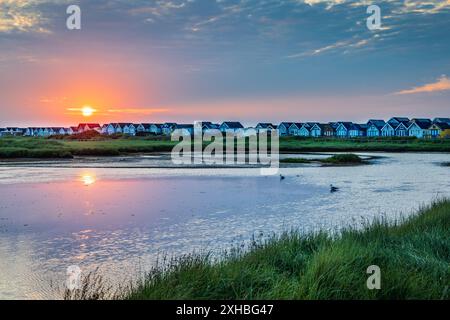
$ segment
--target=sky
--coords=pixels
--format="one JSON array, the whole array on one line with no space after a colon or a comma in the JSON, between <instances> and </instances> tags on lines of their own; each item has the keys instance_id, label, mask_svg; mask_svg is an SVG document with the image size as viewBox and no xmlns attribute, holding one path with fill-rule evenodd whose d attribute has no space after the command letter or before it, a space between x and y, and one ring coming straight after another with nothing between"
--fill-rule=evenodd
<instances>
[{"instance_id":1,"label":"sky","mask_svg":"<svg viewBox=\"0 0 450 320\"><path fill-rule=\"evenodd\" d=\"M347 121L363 122L370 118L386 119L392 116L427 117L450 117L450 0L375 0L172 0L0 0L0 126L66 126L84 122L166 122L191 123L198 120L222 121L234 120L246 123L292 121ZM76 4L81 8L81 30L67 30L67 6ZM381 10L381 29L369 30L366 25L367 6L377 4ZM83 106L91 106L95 111L91 117L83 117L80 111Z\"/></svg>"}]
</instances>

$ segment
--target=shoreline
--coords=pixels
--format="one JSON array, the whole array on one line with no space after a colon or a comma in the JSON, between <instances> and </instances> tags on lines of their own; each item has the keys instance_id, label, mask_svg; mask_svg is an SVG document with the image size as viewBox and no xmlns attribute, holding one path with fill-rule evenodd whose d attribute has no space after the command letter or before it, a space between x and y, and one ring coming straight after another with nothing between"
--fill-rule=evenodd
<instances>
[{"instance_id":1,"label":"shoreline","mask_svg":"<svg viewBox=\"0 0 450 320\"><path fill-rule=\"evenodd\" d=\"M133 158L147 156L159 156L165 154L169 154L169 151L156 151L152 152L134 152L119 154L97 154L75 155L71 157L2 157L0 153L0 166L8 163L32 161L41 162L51 161L52 162L58 161L65 162L70 162L75 160L86 159L92 160L100 158L103 159L110 159L128 157ZM315 149L311 148L309 149L287 150L280 150L279 155L287 155L291 154L296 155L330 155L330 153L337 153L335 154L344 153L390 153L394 154L399 153L422 154L426 153L439 154L450 154L450 150L424 150L416 149L418 150L410 149L378 149L374 150L366 149L357 149L353 148L349 149L319 148ZM370 160L383 158L383 156L372 156Z\"/></svg>"},{"instance_id":2,"label":"shoreline","mask_svg":"<svg viewBox=\"0 0 450 320\"><path fill-rule=\"evenodd\" d=\"M0 158L0 168L6 166L16 166L27 165L35 163L41 165L46 163L53 164L58 164L85 163L82 161L90 162L105 161L101 163L119 162L132 162L142 157L157 157L171 154L167 152L152 152L150 153L130 153L117 156L101 155L95 155L75 156L71 158L29 158L25 157L11 158ZM192 168L251 168L259 168L264 167L259 165L209 165L202 164L190 166L188 165L170 166L110 166L103 166L100 168ZM310 155L331 156L335 154L343 154L350 153L345 150L333 151L326 152L322 150L316 152L312 151L302 152L280 152L279 155ZM356 153L385 154L396 154L400 153L405 154L423 154L427 153L440 154L450 154L450 152L440 151L404 151L400 152L388 151L355 151ZM364 165L373 164L369 161L382 159L387 157L381 155L370 155L363 159L364 163L351 163L348 165ZM280 165L288 165L291 167L296 164L301 164L306 165L320 162L319 159L304 159L308 161L301 163L293 163L285 162L283 158L279 158ZM344 163L340 164L320 163L324 166L346 165ZM450 166L450 162L443 162L441 166ZM76 166L66 166L69 168L76 168ZM170 158L163 159L158 160L170 160ZM64 165L59 167L65 168Z\"/></svg>"}]
</instances>

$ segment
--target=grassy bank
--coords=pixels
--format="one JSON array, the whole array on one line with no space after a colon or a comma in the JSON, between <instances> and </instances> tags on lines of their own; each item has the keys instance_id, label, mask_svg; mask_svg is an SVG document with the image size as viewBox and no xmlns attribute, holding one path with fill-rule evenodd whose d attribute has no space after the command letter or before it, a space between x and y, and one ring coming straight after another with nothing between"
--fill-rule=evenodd
<instances>
[{"instance_id":1,"label":"grassy bank","mask_svg":"<svg viewBox=\"0 0 450 320\"><path fill-rule=\"evenodd\" d=\"M162 152L170 152L175 144L170 139L158 137L141 137L131 138L121 137L114 139L107 137L98 137L94 139L83 140L67 139L30 138L20 137L9 137L7 138L0 138L0 158L70 158L76 156L114 156L143 153Z\"/></svg>"},{"instance_id":2,"label":"grassy bank","mask_svg":"<svg viewBox=\"0 0 450 320\"><path fill-rule=\"evenodd\" d=\"M111 156L158 152L170 152L176 143L171 141L169 137L115 137L93 136L78 139L73 137L34 138L20 137L0 137L0 158L69 158L75 156ZM284 137L280 138L280 152L286 153L293 152L345 152L368 151L403 152L450 152L450 139L429 140L423 139L397 138L374 138L346 139Z\"/></svg>"},{"instance_id":3,"label":"grassy bank","mask_svg":"<svg viewBox=\"0 0 450 320\"><path fill-rule=\"evenodd\" d=\"M396 223L390 223L380 220L373 223L360 230L349 229L334 238L325 233L305 235L295 232L285 234L263 243L254 243L246 253L236 250L223 254L219 262L214 262L209 255L190 255L171 262L165 267L154 270L139 285L116 294L115 298L140 299L450 299L450 238L447 233L450 228L450 201L443 200L421 210L417 215ZM368 290L366 269L372 265L378 265L381 270L381 290ZM108 296L104 290L93 288L87 281L83 292L78 292L78 297L88 298L93 297L99 298ZM66 296L76 299L77 295Z\"/></svg>"},{"instance_id":4,"label":"grassy bank","mask_svg":"<svg viewBox=\"0 0 450 320\"><path fill-rule=\"evenodd\" d=\"M312 138L290 137L280 137L280 150L286 153L293 152L353 152L360 151L401 152L450 152L450 139L419 139L406 137L402 138L398 137L360 138L349 139L329 138Z\"/></svg>"}]
</instances>

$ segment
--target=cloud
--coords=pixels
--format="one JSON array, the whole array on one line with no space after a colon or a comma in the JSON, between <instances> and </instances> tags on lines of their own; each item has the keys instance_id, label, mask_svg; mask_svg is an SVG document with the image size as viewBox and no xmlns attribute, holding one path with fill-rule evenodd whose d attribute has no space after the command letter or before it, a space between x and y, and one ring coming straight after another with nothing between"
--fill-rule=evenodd
<instances>
[{"instance_id":1,"label":"cloud","mask_svg":"<svg viewBox=\"0 0 450 320\"><path fill-rule=\"evenodd\" d=\"M289 55L284 58L293 59L311 56L315 56L339 49L343 49L344 54L350 52L351 49L357 49L366 46L370 43L371 39L363 39L359 40L346 40L338 41L330 45L325 46L320 48L304 52Z\"/></svg>"},{"instance_id":2,"label":"cloud","mask_svg":"<svg viewBox=\"0 0 450 320\"><path fill-rule=\"evenodd\" d=\"M425 1L421 0L409 0L403 2L403 7L399 8L399 13L405 13L409 12L421 14L434 14L447 9L450 8L450 0L429 0Z\"/></svg>"},{"instance_id":3,"label":"cloud","mask_svg":"<svg viewBox=\"0 0 450 320\"><path fill-rule=\"evenodd\" d=\"M92 108L94 112L98 115L108 116L117 115L151 115L157 113L162 113L169 112L169 109L157 108L122 108L112 109L96 108ZM65 114L72 115L76 115L80 114L83 110L83 108L66 108L67 113ZM50 99L42 99L41 102L44 103L55 102Z\"/></svg>"},{"instance_id":4,"label":"cloud","mask_svg":"<svg viewBox=\"0 0 450 320\"><path fill-rule=\"evenodd\" d=\"M399 91L394 94L401 95L410 94L435 92L446 91L450 90L450 80L447 76L443 75L436 82L423 85L424 86L415 87L411 89Z\"/></svg>"},{"instance_id":5,"label":"cloud","mask_svg":"<svg viewBox=\"0 0 450 320\"><path fill-rule=\"evenodd\" d=\"M168 109L154 108L125 108L123 109L108 109L107 112L108 113L131 114L135 114L148 115L155 113L161 113L170 111Z\"/></svg>"},{"instance_id":6,"label":"cloud","mask_svg":"<svg viewBox=\"0 0 450 320\"><path fill-rule=\"evenodd\" d=\"M347 46L350 43L347 41L338 41L336 43L306 52L299 53L287 56L287 58L291 59L303 57L308 56L313 56L321 54L335 49Z\"/></svg>"},{"instance_id":7,"label":"cloud","mask_svg":"<svg viewBox=\"0 0 450 320\"><path fill-rule=\"evenodd\" d=\"M30 30L40 22L42 18L39 12L29 10L27 2L23 1L0 0L0 32L9 32L15 30L24 32Z\"/></svg>"},{"instance_id":8,"label":"cloud","mask_svg":"<svg viewBox=\"0 0 450 320\"><path fill-rule=\"evenodd\" d=\"M49 33L50 31L43 26L48 22L38 7L45 4L67 4L70 0L0 0L0 32L5 32L7 33L15 31L20 32L28 32Z\"/></svg>"},{"instance_id":9,"label":"cloud","mask_svg":"<svg viewBox=\"0 0 450 320\"><path fill-rule=\"evenodd\" d=\"M405 13L426 14L434 14L450 8L450 0L376 0L306 0L293 0L299 3L304 3L311 6L321 4L325 5L327 10L331 9L335 6L342 5L347 5L355 7L366 6L373 4L376 4L382 7L386 4L392 5L394 8L393 12L400 15Z\"/></svg>"},{"instance_id":10,"label":"cloud","mask_svg":"<svg viewBox=\"0 0 450 320\"><path fill-rule=\"evenodd\" d=\"M179 2L178 3L171 1L156 1L150 5L146 5L142 6L138 4L137 6L129 10L129 14L135 15L148 14L154 16L160 16L167 15L178 9L182 9L186 7L188 3L193 1Z\"/></svg>"},{"instance_id":11,"label":"cloud","mask_svg":"<svg viewBox=\"0 0 450 320\"><path fill-rule=\"evenodd\" d=\"M304 0L304 3L309 5L312 6L318 4L322 4L322 3L327 5L327 9L329 9L336 5L338 5L342 4L346 2L346 0Z\"/></svg>"}]
</instances>

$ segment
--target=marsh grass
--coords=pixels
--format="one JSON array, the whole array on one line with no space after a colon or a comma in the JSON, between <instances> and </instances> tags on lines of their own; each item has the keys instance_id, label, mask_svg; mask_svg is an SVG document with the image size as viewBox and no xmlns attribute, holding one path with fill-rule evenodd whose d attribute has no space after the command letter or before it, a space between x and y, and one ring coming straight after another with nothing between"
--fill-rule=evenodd
<instances>
[{"instance_id":1,"label":"marsh grass","mask_svg":"<svg viewBox=\"0 0 450 320\"><path fill-rule=\"evenodd\" d=\"M450 299L448 288L450 281L450 200L439 200L410 217L391 221L381 218L371 223L365 223L362 228L348 228L337 234L322 232L311 234L304 234L294 231L284 233L266 240L252 241L249 249L234 248L228 252L224 251L218 258L208 253L187 255L163 261L141 280L117 293L112 298L141 299L288 299ZM368 276L366 269L372 265L378 265L381 269L381 290L368 290L366 284ZM103 288L98 295L92 290L88 281L84 292L92 292L78 297L85 298L108 297L108 291ZM91 283L94 289L97 285L95 281Z\"/></svg>"},{"instance_id":2,"label":"marsh grass","mask_svg":"<svg viewBox=\"0 0 450 320\"><path fill-rule=\"evenodd\" d=\"M319 160L321 162L327 164L360 164L365 163L363 159L357 155L353 154L338 154L332 156L328 158Z\"/></svg>"},{"instance_id":3,"label":"marsh grass","mask_svg":"<svg viewBox=\"0 0 450 320\"><path fill-rule=\"evenodd\" d=\"M31 137L6 137L0 138L0 158L8 159L19 158L71 158L75 156L115 156L133 154L159 152L170 152L176 143L166 139L156 139L153 137L135 137L131 138L125 137L108 137L96 135L89 139L83 140L79 140L72 138L57 139L57 137L52 137L52 139Z\"/></svg>"},{"instance_id":4,"label":"marsh grass","mask_svg":"<svg viewBox=\"0 0 450 320\"><path fill-rule=\"evenodd\" d=\"M450 152L450 139L420 139L408 137L371 137L349 138L333 138L321 137L317 138L291 137L280 137L280 151L287 153L292 152L349 152L364 151L368 152L372 151L389 152Z\"/></svg>"},{"instance_id":5,"label":"marsh grass","mask_svg":"<svg viewBox=\"0 0 450 320\"><path fill-rule=\"evenodd\" d=\"M132 284L130 283L115 285L114 286L103 277L98 269L90 272L81 278L79 289L69 290L66 286L62 291L62 296L64 300L117 300L127 298L124 294L132 290Z\"/></svg>"},{"instance_id":6,"label":"marsh grass","mask_svg":"<svg viewBox=\"0 0 450 320\"><path fill-rule=\"evenodd\" d=\"M285 159L280 159L280 163L297 164L302 164L311 163L315 161L314 159L296 158L283 158Z\"/></svg>"},{"instance_id":7,"label":"marsh grass","mask_svg":"<svg viewBox=\"0 0 450 320\"><path fill-rule=\"evenodd\" d=\"M28 137L0 137L0 158L69 158L75 156L112 156L132 154L160 152L170 152L178 142L164 136L149 136L135 137L119 135L107 136L92 133L70 136L53 136L48 138ZM397 152L401 151L444 152L450 152L450 139L438 139L392 138L357 138L353 139L321 138L280 137L279 149L281 153L300 152L341 152L374 151Z\"/></svg>"}]
</instances>

